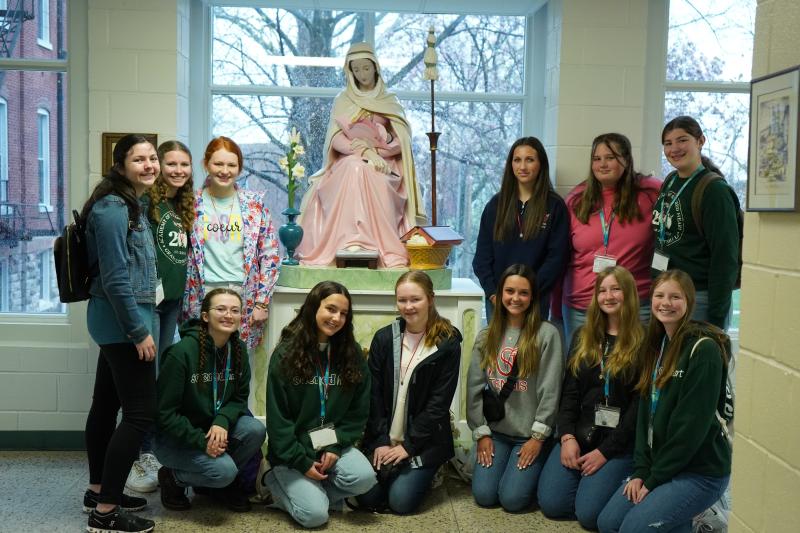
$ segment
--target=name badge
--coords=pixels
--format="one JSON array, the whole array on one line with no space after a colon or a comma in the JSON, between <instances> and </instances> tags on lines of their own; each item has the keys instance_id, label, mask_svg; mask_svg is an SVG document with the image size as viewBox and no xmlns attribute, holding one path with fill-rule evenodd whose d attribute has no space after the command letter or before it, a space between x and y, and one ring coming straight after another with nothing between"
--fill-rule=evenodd
<instances>
[{"instance_id":1,"label":"name badge","mask_svg":"<svg viewBox=\"0 0 800 533\"><path fill-rule=\"evenodd\" d=\"M599 254L595 255L593 265L593 272L598 273L607 268L616 266L617 263L614 257Z\"/></svg>"},{"instance_id":2,"label":"name badge","mask_svg":"<svg viewBox=\"0 0 800 533\"><path fill-rule=\"evenodd\" d=\"M327 424L311 430L310 429L309 434L313 449L317 451L325 447L336 444L338 441L333 424Z\"/></svg>"},{"instance_id":3,"label":"name badge","mask_svg":"<svg viewBox=\"0 0 800 533\"><path fill-rule=\"evenodd\" d=\"M155 301L156 305L158 305L163 301L165 297L163 285L161 281L159 281L156 287L155 296Z\"/></svg>"},{"instance_id":4,"label":"name badge","mask_svg":"<svg viewBox=\"0 0 800 533\"><path fill-rule=\"evenodd\" d=\"M657 250L654 253L652 264L652 268L659 271L666 271L668 267L669 257Z\"/></svg>"},{"instance_id":5,"label":"name badge","mask_svg":"<svg viewBox=\"0 0 800 533\"><path fill-rule=\"evenodd\" d=\"M616 407L598 404L595 408L595 425L601 427L615 428L618 426L620 418L620 408Z\"/></svg>"}]
</instances>

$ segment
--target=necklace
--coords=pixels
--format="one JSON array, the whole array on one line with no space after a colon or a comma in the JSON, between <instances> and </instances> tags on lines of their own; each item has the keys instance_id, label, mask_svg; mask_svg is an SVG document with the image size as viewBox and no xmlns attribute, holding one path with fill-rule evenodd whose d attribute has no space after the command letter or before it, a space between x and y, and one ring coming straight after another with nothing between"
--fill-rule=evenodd
<instances>
[{"instance_id":1,"label":"necklace","mask_svg":"<svg viewBox=\"0 0 800 533\"><path fill-rule=\"evenodd\" d=\"M230 221L235 203L238 198L238 193L235 193L231 200L228 216L228 221ZM221 213L217 206L216 202L214 201L214 197L209 190L208 192L208 196L211 201L213 208L218 217L220 217Z\"/></svg>"},{"instance_id":2,"label":"necklace","mask_svg":"<svg viewBox=\"0 0 800 533\"><path fill-rule=\"evenodd\" d=\"M425 335L424 331L421 337L420 337L411 353L411 356L408 361L408 362L403 370L403 344L401 341L401 359L400 364L401 368L400 379L401 385L403 385L405 377L407 374L411 365L416 357L417 351L422 344ZM405 334L404 337L405 340Z\"/></svg>"}]
</instances>

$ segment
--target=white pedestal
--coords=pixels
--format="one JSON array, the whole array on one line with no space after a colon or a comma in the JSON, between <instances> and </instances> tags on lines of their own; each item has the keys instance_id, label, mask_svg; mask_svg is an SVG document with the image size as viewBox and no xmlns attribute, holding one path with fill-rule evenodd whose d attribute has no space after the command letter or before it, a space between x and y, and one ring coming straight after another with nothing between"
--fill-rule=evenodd
<instances>
[{"instance_id":1,"label":"white pedestal","mask_svg":"<svg viewBox=\"0 0 800 533\"><path fill-rule=\"evenodd\" d=\"M454 278L451 289L436 291L436 305L440 314L450 320L462 333L463 341L459 384L452 405L452 411L461 434L457 440L470 440L465 420L465 382L474 340L479 329L483 303L483 291L472 280L464 278ZM267 360L278 342L281 330L295 317L309 290L276 286L270 306L270 313L263 348L257 351L251 361L253 372L250 403L251 409L257 416L265 416ZM393 291L352 290L355 338L363 348L368 349L375 331L388 324L398 316Z\"/></svg>"}]
</instances>

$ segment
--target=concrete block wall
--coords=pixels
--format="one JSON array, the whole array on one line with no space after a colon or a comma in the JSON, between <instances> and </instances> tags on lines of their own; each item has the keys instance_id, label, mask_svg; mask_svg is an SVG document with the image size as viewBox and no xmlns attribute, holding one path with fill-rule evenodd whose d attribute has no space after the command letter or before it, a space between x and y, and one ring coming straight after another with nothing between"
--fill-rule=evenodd
<instances>
[{"instance_id":1,"label":"concrete block wall","mask_svg":"<svg viewBox=\"0 0 800 533\"><path fill-rule=\"evenodd\" d=\"M630 138L634 149L634 161L638 160L642 145L644 108L646 35L648 19L648 3L640 0L611 0L599 2L553 0L548 5L548 33L547 37L545 135L550 165L554 168L557 191L564 196L574 185L585 179L589 170L591 141L599 134L612 131L623 133Z\"/></svg>"},{"instance_id":2,"label":"concrete block wall","mask_svg":"<svg viewBox=\"0 0 800 533\"><path fill-rule=\"evenodd\" d=\"M800 327L797 317L797 302L800 295L800 224L800 213L748 213L745 222L743 285L741 305L742 311L740 334L741 347L737 371L737 414L733 469L733 510L729 528L731 532L763 532L776 533L797 531L799 518L800 460L797 451L800 446ZM758 0L752 77L759 77L800 63L800 4L794 0Z\"/></svg>"}]
</instances>

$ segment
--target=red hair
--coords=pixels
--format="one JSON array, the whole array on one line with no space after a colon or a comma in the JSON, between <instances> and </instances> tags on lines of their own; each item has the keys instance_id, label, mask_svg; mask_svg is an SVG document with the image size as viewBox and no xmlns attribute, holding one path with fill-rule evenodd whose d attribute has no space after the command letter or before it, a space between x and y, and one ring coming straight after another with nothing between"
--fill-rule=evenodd
<instances>
[{"instance_id":1,"label":"red hair","mask_svg":"<svg viewBox=\"0 0 800 533\"><path fill-rule=\"evenodd\" d=\"M215 151L224 150L235 154L237 157L240 173L243 167L243 156L240 147L230 138L224 136L220 136L211 140L207 146L204 155L203 162L206 167Z\"/></svg>"}]
</instances>

